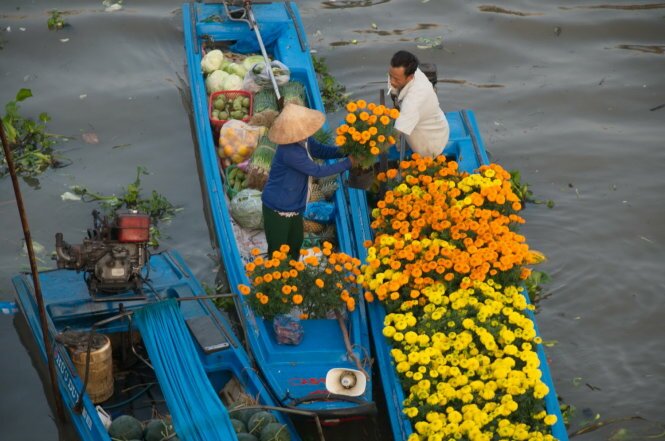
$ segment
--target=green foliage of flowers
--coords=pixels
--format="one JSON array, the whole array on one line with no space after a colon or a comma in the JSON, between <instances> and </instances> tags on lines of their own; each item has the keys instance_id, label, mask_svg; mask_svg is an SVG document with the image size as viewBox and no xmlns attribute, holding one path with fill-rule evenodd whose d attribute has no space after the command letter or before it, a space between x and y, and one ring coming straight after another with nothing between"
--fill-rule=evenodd
<instances>
[{"instance_id":1,"label":"green foliage of flowers","mask_svg":"<svg viewBox=\"0 0 665 441\"><path fill-rule=\"evenodd\" d=\"M284 245L267 258L260 256L258 249L253 250L254 260L244 266L251 286L240 284L237 289L245 296L253 311L262 317L269 318L282 314L286 314L297 308L301 313L301 318L328 318L329 314L336 311L340 313L345 309L352 312L356 306L357 288L356 281L360 271L360 261L344 253L334 252L331 242L324 242L322 248L312 247L312 255L306 255L304 250L302 260L296 261L290 258L288 245Z\"/></svg>"}]
</instances>

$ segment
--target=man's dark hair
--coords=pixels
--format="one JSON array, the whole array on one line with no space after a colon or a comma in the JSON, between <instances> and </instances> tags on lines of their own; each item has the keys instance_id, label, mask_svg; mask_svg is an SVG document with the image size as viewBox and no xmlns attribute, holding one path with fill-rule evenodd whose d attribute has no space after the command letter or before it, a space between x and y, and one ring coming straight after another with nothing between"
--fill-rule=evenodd
<instances>
[{"instance_id":1,"label":"man's dark hair","mask_svg":"<svg viewBox=\"0 0 665 441\"><path fill-rule=\"evenodd\" d=\"M393 56L390 63L392 68L403 67L404 69L405 76L409 76L414 74L419 65L419 61L415 55L407 51L397 51Z\"/></svg>"}]
</instances>

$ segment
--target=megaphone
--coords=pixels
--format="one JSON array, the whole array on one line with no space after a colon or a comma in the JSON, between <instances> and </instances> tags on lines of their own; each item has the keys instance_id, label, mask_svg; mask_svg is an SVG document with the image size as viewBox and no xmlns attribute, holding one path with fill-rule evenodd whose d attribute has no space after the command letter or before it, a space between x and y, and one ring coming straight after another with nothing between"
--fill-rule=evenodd
<instances>
[{"instance_id":1,"label":"megaphone","mask_svg":"<svg viewBox=\"0 0 665 441\"><path fill-rule=\"evenodd\" d=\"M345 368L334 368L329 370L326 376L325 384L327 391L334 394L352 396L354 397L362 395L365 391L367 381L364 373L358 370Z\"/></svg>"}]
</instances>

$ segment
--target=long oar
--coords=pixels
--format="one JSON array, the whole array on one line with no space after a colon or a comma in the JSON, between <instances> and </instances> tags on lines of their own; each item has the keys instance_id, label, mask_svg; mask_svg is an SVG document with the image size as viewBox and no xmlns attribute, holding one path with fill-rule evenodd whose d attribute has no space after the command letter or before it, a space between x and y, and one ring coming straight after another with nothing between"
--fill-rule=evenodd
<instances>
[{"instance_id":1,"label":"long oar","mask_svg":"<svg viewBox=\"0 0 665 441\"><path fill-rule=\"evenodd\" d=\"M227 1L224 1L224 6L229 18L234 21L245 21L255 33L262 54L264 58L267 71L275 92L280 110L283 106L283 102L270 62L262 37L251 6L251 0L244 0L243 7L244 12L241 16L237 18L233 16L236 11L230 11L229 6Z\"/></svg>"},{"instance_id":2,"label":"long oar","mask_svg":"<svg viewBox=\"0 0 665 441\"><path fill-rule=\"evenodd\" d=\"M60 422L65 422L65 414L61 396L58 390L58 386L51 342L48 332L46 314L41 288L31 236L22 196L16 173L10 146L4 130L3 122L0 119L0 137L12 182L24 234L25 241L28 253L34 288L39 311L40 324L45 347L52 390L54 397L57 415Z\"/></svg>"}]
</instances>

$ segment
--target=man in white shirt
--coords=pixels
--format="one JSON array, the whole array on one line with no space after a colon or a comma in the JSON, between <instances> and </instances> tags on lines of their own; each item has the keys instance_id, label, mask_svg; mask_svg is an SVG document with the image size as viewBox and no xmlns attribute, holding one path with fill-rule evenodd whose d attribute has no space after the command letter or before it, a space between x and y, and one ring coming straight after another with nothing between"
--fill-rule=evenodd
<instances>
[{"instance_id":1,"label":"man in white shirt","mask_svg":"<svg viewBox=\"0 0 665 441\"><path fill-rule=\"evenodd\" d=\"M449 126L444 114L440 108L438 98L432 84L425 75L418 67L419 61L412 53L405 51L398 51L391 59L389 72L390 94L397 97L396 102L400 109L400 115L395 123L395 129L404 134L411 149L420 155L434 157L442 153L448 141L449 135Z\"/></svg>"}]
</instances>

